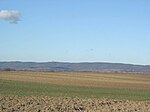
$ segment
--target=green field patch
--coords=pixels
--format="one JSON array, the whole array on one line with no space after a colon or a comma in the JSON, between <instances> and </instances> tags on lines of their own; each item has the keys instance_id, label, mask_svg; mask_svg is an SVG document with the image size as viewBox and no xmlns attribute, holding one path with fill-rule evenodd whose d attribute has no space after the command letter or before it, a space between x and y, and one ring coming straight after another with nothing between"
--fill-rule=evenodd
<instances>
[{"instance_id":1,"label":"green field patch","mask_svg":"<svg viewBox=\"0 0 150 112\"><path fill-rule=\"evenodd\" d=\"M94 97L99 98L106 97L118 99L122 99L139 100L150 100L150 89L128 89L122 88L124 89L110 88L90 87L71 86L58 85L50 84L37 83L29 82L17 81L5 80L1 80L0 78L0 95L11 95L28 96L45 96L43 95L52 96L63 96L76 97L74 96L83 97Z\"/></svg>"}]
</instances>

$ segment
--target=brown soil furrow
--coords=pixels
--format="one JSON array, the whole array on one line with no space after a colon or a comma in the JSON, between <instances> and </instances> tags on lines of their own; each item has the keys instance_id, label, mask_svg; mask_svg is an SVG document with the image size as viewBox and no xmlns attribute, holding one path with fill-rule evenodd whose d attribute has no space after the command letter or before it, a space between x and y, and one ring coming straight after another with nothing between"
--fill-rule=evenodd
<instances>
[{"instance_id":1,"label":"brown soil furrow","mask_svg":"<svg viewBox=\"0 0 150 112\"><path fill-rule=\"evenodd\" d=\"M150 112L150 102L146 101L137 101L121 100L109 99L105 98L101 99L95 98L87 98L69 97L53 97L43 96L37 97L33 96L27 97L9 96L0 96L0 111L3 112Z\"/></svg>"}]
</instances>

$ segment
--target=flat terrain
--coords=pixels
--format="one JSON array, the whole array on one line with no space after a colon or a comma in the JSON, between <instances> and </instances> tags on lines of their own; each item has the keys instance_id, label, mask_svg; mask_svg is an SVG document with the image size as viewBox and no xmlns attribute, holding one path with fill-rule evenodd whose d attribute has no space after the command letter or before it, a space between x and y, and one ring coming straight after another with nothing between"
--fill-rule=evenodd
<instances>
[{"instance_id":1,"label":"flat terrain","mask_svg":"<svg viewBox=\"0 0 150 112\"><path fill-rule=\"evenodd\" d=\"M125 73L106 73L84 72L47 72L27 71L0 71L0 94L3 95L23 95L27 96L34 95L38 95L59 96L67 96L92 97L96 97L100 98L105 97L124 99L141 100L150 100L150 75L148 74Z\"/></svg>"},{"instance_id":2,"label":"flat terrain","mask_svg":"<svg viewBox=\"0 0 150 112\"><path fill-rule=\"evenodd\" d=\"M150 89L150 74L145 74L127 73L103 73L85 72L43 72L25 71L0 71L0 79L7 80L23 81L28 82L33 82L50 84L65 85L79 86L90 87L101 87L118 88L129 88L146 89Z\"/></svg>"},{"instance_id":3,"label":"flat terrain","mask_svg":"<svg viewBox=\"0 0 150 112\"><path fill-rule=\"evenodd\" d=\"M128 73L107 73L85 72L58 72L24 71L0 71L0 111L5 112L13 111L18 112L22 111L23 112L39 112L43 111L50 112L92 112L119 112L117 111L124 112L132 112L136 111L139 112L150 112L150 74Z\"/></svg>"}]
</instances>

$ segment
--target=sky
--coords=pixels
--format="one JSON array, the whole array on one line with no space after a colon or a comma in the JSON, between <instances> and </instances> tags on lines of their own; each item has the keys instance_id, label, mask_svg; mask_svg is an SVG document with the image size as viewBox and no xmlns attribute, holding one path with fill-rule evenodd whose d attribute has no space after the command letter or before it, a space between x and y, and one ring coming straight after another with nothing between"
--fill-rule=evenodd
<instances>
[{"instance_id":1,"label":"sky","mask_svg":"<svg viewBox=\"0 0 150 112\"><path fill-rule=\"evenodd\" d=\"M0 0L0 61L28 61L45 62L50 61L73 62L101 62L124 63L139 64L146 65L150 65L150 0Z\"/></svg>"}]
</instances>

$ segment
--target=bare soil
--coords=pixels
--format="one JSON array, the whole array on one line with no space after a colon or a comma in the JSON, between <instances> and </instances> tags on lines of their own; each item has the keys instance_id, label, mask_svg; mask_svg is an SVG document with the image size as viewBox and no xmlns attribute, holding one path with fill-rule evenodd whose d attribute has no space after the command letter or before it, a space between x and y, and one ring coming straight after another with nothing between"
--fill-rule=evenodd
<instances>
[{"instance_id":1,"label":"bare soil","mask_svg":"<svg viewBox=\"0 0 150 112\"><path fill-rule=\"evenodd\" d=\"M137 101L121 100L109 99L105 98L101 99L95 98L87 98L69 97L59 97L41 96L0 96L0 112L150 112L150 101Z\"/></svg>"}]
</instances>

